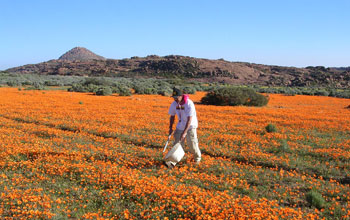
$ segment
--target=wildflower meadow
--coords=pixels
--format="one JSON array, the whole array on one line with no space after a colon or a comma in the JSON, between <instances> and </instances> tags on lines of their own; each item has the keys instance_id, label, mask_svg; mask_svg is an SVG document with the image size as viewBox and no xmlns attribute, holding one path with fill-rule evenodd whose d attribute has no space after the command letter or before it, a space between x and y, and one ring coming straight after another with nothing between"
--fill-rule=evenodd
<instances>
[{"instance_id":1,"label":"wildflower meadow","mask_svg":"<svg viewBox=\"0 0 350 220\"><path fill-rule=\"evenodd\" d=\"M190 153L172 170L163 165L163 148L168 136L169 117L168 110L173 98L159 95L105 96L56 90L49 91L21 90L14 88L0 88L0 219L7 219L350 219L350 99L297 95L293 96L269 94L269 102L265 107L220 106L204 105L199 102L206 92L199 92L189 96L195 103L199 123L198 132L199 146L202 152L202 160L199 166L195 164Z\"/></svg>"}]
</instances>

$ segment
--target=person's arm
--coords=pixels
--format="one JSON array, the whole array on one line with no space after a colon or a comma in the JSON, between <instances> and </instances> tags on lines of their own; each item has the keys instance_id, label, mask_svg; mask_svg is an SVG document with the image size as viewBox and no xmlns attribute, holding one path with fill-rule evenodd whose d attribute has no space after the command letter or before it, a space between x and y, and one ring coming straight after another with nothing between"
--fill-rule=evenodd
<instances>
[{"instance_id":1,"label":"person's arm","mask_svg":"<svg viewBox=\"0 0 350 220\"><path fill-rule=\"evenodd\" d=\"M169 109L168 114L170 115L169 124L169 135L171 135L173 131L172 127L173 127L174 122L176 113L176 102L174 101L171 105Z\"/></svg>"},{"instance_id":2,"label":"person's arm","mask_svg":"<svg viewBox=\"0 0 350 220\"><path fill-rule=\"evenodd\" d=\"M170 117L169 124L169 135L171 135L173 131L173 127L172 129L174 123L175 117L175 115L171 115Z\"/></svg>"},{"instance_id":3,"label":"person's arm","mask_svg":"<svg viewBox=\"0 0 350 220\"><path fill-rule=\"evenodd\" d=\"M188 116L187 119L186 125L184 130L181 136L180 141L183 141L184 140L186 136L192 120L192 116Z\"/></svg>"}]
</instances>

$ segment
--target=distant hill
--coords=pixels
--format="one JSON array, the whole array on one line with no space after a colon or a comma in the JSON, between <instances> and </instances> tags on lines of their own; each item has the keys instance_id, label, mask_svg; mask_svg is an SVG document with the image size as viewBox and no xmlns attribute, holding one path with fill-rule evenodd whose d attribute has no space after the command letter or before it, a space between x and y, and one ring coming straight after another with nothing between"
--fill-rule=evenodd
<instances>
[{"instance_id":1,"label":"distant hill","mask_svg":"<svg viewBox=\"0 0 350 220\"><path fill-rule=\"evenodd\" d=\"M81 47L75 47L67 52L61 56L60 56L58 60L69 61L76 61L76 60L80 61L99 60L105 60L105 58L101 56L97 55L89 50L85 48Z\"/></svg>"},{"instance_id":2,"label":"distant hill","mask_svg":"<svg viewBox=\"0 0 350 220\"><path fill-rule=\"evenodd\" d=\"M321 66L317 67L310 67L302 68L275 66L242 62L230 62L222 59L214 60L175 55L171 55L162 57L156 55L152 55L145 57L132 57L129 59L106 59L91 52L84 48L77 47L69 51L56 60L52 60L45 62L17 67L6 70L8 72L28 74L65 75L94 76L113 76L169 78L174 77L189 78L204 82L223 82L233 84L253 84L273 86L329 86L342 88L350 86L350 68L326 68Z\"/></svg>"},{"instance_id":3,"label":"distant hill","mask_svg":"<svg viewBox=\"0 0 350 220\"><path fill-rule=\"evenodd\" d=\"M350 66L348 67L332 67L332 68L343 71L350 71Z\"/></svg>"}]
</instances>

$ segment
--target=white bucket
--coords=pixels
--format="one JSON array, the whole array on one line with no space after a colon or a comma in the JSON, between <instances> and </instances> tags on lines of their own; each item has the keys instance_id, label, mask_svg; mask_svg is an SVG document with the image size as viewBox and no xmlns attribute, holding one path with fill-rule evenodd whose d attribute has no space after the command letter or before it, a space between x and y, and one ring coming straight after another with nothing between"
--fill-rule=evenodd
<instances>
[{"instance_id":1,"label":"white bucket","mask_svg":"<svg viewBox=\"0 0 350 220\"><path fill-rule=\"evenodd\" d=\"M183 157L185 153L180 143L176 143L178 144L175 144L172 148L167 154L164 159L167 161L170 161L176 163L180 162Z\"/></svg>"}]
</instances>

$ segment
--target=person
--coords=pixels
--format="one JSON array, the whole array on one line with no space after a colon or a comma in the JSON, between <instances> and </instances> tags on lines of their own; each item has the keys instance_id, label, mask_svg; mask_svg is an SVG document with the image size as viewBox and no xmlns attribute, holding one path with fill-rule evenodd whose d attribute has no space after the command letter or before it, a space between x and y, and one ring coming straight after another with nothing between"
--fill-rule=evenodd
<instances>
[{"instance_id":1,"label":"person","mask_svg":"<svg viewBox=\"0 0 350 220\"><path fill-rule=\"evenodd\" d=\"M189 147L189 151L193 154L195 163L199 164L201 160L201 152L198 145L197 131L198 123L195 107L193 101L189 99L189 96L185 94L178 88L173 88L173 92L172 96L174 100L170 106L168 113L170 116L169 135L173 134L173 126L175 119L176 114L178 118L178 122L174 134L175 140L174 145L180 142L183 147L186 139L188 147ZM176 163L169 161L165 161L165 164L170 168L175 167Z\"/></svg>"}]
</instances>

